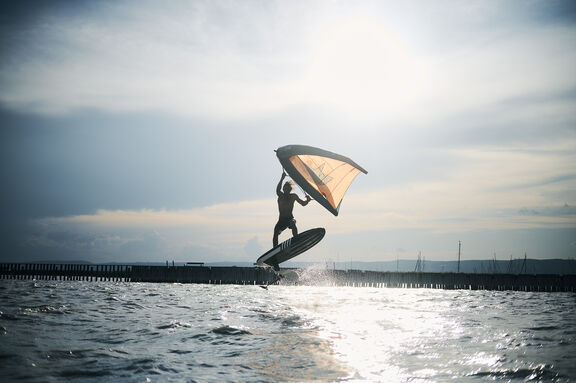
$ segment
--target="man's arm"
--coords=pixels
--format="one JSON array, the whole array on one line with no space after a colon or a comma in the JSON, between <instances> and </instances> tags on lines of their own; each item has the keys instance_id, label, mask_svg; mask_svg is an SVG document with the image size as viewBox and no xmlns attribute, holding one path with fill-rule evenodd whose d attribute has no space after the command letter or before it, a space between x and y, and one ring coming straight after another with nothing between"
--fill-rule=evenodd
<instances>
[{"instance_id":1,"label":"man's arm","mask_svg":"<svg viewBox=\"0 0 576 383\"><path fill-rule=\"evenodd\" d=\"M281 191L282 183L285 177L286 177L286 173L284 172L283 172L280 180L277 186L276 190L277 196L281 196Z\"/></svg>"},{"instance_id":2,"label":"man's arm","mask_svg":"<svg viewBox=\"0 0 576 383\"><path fill-rule=\"evenodd\" d=\"M300 205L305 206L311 201L311 197L307 195L306 196L306 200L302 200L297 194L296 196L296 200Z\"/></svg>"}]
</instances>

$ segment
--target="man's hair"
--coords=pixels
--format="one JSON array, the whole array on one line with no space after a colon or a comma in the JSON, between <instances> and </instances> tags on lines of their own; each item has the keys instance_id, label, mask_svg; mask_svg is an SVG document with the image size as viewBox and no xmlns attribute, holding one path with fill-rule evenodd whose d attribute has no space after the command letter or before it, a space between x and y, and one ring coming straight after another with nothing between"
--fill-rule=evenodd
<instances>
[{"instance_id":1,"label":"man's hair","mask_svg":"<svg viewBox=\"0 0 576 383\"><path fill-rule=\"evenodd\" d=\"M286 181L283 187L283 190L287 188L288 187L291 191L293 188L293 182L291 181Z\"/></svg>"}]
</instances>

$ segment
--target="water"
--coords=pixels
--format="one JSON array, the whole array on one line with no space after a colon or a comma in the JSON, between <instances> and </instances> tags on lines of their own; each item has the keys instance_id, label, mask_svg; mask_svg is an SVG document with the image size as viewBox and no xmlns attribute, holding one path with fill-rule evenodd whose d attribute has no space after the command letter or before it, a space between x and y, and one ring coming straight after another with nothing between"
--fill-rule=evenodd
<instances>
[{"instance_id":1,"label":"water","mask_svg":"<svg viewBox=\"0 0 576 383\"><path fill-rule=\"evenodd\" d=\"M576 382L576 293L539 293L336 287L250 286L56 281L0 280L0 375L2 382L172 382L299 382L303 381L384 382Z\"/></svg>"}]
</instances>

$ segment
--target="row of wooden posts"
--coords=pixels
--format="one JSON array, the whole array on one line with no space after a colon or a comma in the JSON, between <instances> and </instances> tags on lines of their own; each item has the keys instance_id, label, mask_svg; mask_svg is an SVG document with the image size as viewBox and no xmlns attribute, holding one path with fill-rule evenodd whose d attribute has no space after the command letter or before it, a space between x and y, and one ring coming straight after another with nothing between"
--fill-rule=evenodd
<instances>
[{"instance_id":1,"label":"row of wooden posts","mask_svg":"<svg viewBox=\"0 0 576 383\"><path fill-rule=\"evenodd\" d=\"M576 275L526 274L506 274L452 273L402 272L386 272L351 270L313 269L311 270L294 270L296 277L288 275L283 281L284 284L307 285L315 285L369 287L450 289L483 290L503 290L546 292L576 292Z\"/></svg>"},{"instance_id":2,"label":"row of wooden posts","mask_svg":"<svg viewBox=\"0 0 576 383\"><path fill-rule=\"evenodd\" d=\"M7 279L26 279L49 280L70 280L93 281L130 281L132 273L133 266L129 265L100 265L78 264L27 264L5 263L0 265L0 278Z\"/></svg>"},{"instance_id":3,"label":"row of wooden posts","mask_svg":"<svg viewBox=\"0 0 576 383\"><path fill-rule=\"evenodd\" d=\"M559 292L576 292L576 275L510 274L442 273L408 272L385 272L350 270L312 269L284 269L278 274L272 268L252 267L169 266L112 265L68 264L32 264L4 263L0 266L0 278L7 279L106 281L133 282L167 282L217 284L266 285L272 284L371 287L458 289L481 290L505 290Z\"/></svg>"},{"instance_id":4,"label":"row of wooden posts","mask_svg":"<svg viewBox=\"0 0 576 383\"><path fill-rule=\"evenodd\" d=\"M102 281L141 282L203 283L208 284L271 284L276 283L279 277L275 271L269 268L253 267L215 267L193 266L153 266L131 265L99 265L77 264L6 264L0 264L0 278L17 279L62 280Z\"/></svg>"}]
</instances>

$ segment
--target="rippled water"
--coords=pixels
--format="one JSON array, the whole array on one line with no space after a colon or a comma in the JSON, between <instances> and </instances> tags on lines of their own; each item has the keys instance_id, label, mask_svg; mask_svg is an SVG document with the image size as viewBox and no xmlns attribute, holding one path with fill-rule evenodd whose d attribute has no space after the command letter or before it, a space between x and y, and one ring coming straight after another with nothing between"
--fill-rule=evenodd
<instances>
[{"instance_id":1,"label":"rippled water","mask_svg":"<svg viewBox=\"0 0 576 383\"><path fill-rule=\"evenodd\" d=\"M412 289L271 286L267 289L256 286L126 283L103 282L0 280L0 376L3 381L43 382L48 381L204 382L361 381L404 382L498 382L576 382L576 293L550 293L455 291Z\"/></svg>"}]
</instances>

